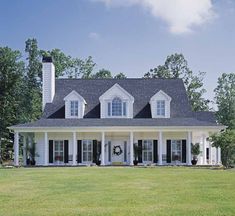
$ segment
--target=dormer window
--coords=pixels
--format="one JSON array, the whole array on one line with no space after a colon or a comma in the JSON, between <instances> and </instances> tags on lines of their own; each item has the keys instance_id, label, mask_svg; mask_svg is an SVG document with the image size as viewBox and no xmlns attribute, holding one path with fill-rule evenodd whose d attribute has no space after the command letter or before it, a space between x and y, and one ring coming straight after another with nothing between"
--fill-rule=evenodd
<instances>
[{"instance_id":1,"label":"dormer window","mask_svg":"<svg viewBox=\"0 0 235 216\"><path fill-rule=\"evenodd\" d=\"M75 118L80 119L78 118L83 118L85 110L86 102L84 98L79 94L75 91L74 90L68 94L64 99L65 103L65 118Z\"/></svg>"},{"instance_id":2,"label":"dormer window","mask_svg":"<svg viewBox=\"0 0 235 216\"><path fill-rule=\"evenodd\" d=\"M113 102L108 102L108 116L112 116L115 117L120 116L118 117L125 116L126 116L126 102L123 102L119 97L115 97L112 101Z\"/></svg>"},{"instance_id":3,"label":"dormer window","mask_svg":"<svg viewBox=\"0 0 235 216\"><path fill-rule=\"evenodd\" d=\"M158 116L161 117L159 116L165 117L165 100L157 100L157 116Z\"/></svg>"},{"instance_id":4,"label":"dormer window","mask_svg":"<svg viewBox=\"0 0 235 216\"><path fill-rule=\"evenodd\" d=\"M70 116L73 117L78 117L78 101L70 101Z\"/></svg>"},{"instance_id":5,"label":"dormer window","mask_svg":"<svg viewBox=\"0 0 235 216\"><path fill-rule=\"evenodd\" d=\"M170 111L171 97L161 90L156 93L156 94L152 96L149 103L150 103L151 109L152 118L170 118Z\"/></svg>"},{"instance_id":6,"label":"dormer window","mask_svg":"<svg viewBox=\"0 0 235 216\"><path fill-rule=\"evenodd\" d=\"M118 84L116 83L110 88L100 96L99 101L100 99L100 117L103 118L133 118L133 111L134 97L128 92Z\"/></svg>"}]
</instances>

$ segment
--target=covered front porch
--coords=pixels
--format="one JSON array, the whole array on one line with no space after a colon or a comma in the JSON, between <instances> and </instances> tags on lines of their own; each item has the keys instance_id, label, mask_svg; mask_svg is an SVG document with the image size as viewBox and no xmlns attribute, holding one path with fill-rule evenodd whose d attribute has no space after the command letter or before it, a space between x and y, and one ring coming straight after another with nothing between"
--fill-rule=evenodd
<instances>
[{"instance_id":1,"label":"covered front porch","mask_svg":"<svg viewBox=\"0 0 235 216\"><path fill-rule=\"evenodd\" d=\"M191 151L191 143L199 143L200 147L201 153L198 157L198 165L216 165L221 163L221 156L220 149L214 148L207 139L211 132L203 130L187 130L182 129L160 130L152 130L114 129L108 128L105 130L91 130L86 129L68 130L54 130L50 129L38 130L27 130L15 131L14 142L14 160L15 166L19 166L19 144L23 146L22 164L27 166L27 159L29 156L26 150L26 146L36 142L36 158L35 156L36 165L41 166L72 166L93 165L97 164L102 166L109 165L134 165L133 162L137 161L139 165L191 165L192 156Z\"/></svg>"}]
</instances>

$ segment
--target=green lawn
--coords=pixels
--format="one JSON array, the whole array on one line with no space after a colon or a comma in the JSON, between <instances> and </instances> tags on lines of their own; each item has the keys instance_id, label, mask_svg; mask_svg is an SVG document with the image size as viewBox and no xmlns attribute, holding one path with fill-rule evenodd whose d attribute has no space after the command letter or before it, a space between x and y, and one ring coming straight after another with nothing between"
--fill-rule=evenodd
<instances>
[{"instance_id":1,"label":"green lawn","mask_svg":"<svg viewBox=\"0 0 235 216\"><path fill-rule=\"evenodd\" d=\"M194 215L235 215L235 170L215 170L172 167L148 168L114 167L101 168L97 167L82 168L30 168L8 169L0 169L0 216L19 215L25 216L42 215L119 215L165 215L169 216L174 215L185 215L189 216Z\"/></svg>"}]
</instances>

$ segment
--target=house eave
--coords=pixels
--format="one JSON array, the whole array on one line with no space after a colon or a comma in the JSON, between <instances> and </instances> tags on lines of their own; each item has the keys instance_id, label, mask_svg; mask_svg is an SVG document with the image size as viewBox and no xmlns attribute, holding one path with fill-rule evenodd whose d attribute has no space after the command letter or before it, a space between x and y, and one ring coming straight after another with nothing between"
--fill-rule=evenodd
<instances>
[{"instance_id":1,"label":"house eave","mask_svg":"<svg viewBox=\"0 0 235 216\"><path fill-rule=\"evenodd\" d=\"M109 132L125 132L129 131L136 132L157 132L161 131L163 132L167 132L172 131L170 132L179 131L195 131L204 130L212 132L218 132L222 130L226 129L226 126L220 125L216 126L112 126L106 127L100 126L92 127L88 126L76 127L8 127L8 129L17 132L69 132L73 131L82 132L104 132L102 131Z\"/></svg>"}]
</instances>

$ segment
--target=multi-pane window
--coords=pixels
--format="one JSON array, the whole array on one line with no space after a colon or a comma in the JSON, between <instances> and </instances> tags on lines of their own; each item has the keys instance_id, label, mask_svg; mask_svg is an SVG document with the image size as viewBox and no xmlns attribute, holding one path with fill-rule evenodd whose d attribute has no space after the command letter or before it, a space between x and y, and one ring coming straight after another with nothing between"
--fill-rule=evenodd
<instances>
[{"instance_id":1,"label":"multi-pane window","mask_svg":"<svg viewBox=\"0 0 235 216\"><path fill-rule=\"evenodd\" d=\"M83 150L83 162L91 162L92 160L92 140L83 140L83 146L82 144Z\"/></svg>"},{"instance_id":2,"label":"multi-pane window","mask_svg":"<svg viewBox=\"0 0 235 216\"><path fill-rule=\"evenodd\" d=\"M165 116L165 101L163 100L158 100L157 103L157 116Z\"/></svg>"},{"instance_id":3,"label":"multi-pane window","mask_svg":"<svg viewBox=\"0 0 235 216\"><path fill-rule=\"evenodd\" d=\"M182 141L180 140L173 140L171 141L172 149L171 147L172 151L171 149L172 153L172 161L181 161L182 159Z\"/></svg>"},{"instance_id":4,"label":"multi-pane window","mask_svg":"<svg viewBox=\"0 0 235 216\"><path fill-rule=\"evenodd\" d=\"M152 162L152 157L153 159L152 153L153 155L153 141L151 140L143 140L142 155L143 153L143 161L148 162Z\"/></svg>"},{"instance_id":5,"label":"multi-pane window","mask_svg":"<svg viewBox=\"0 0 235 216\"><path fill-rule=\"evenodd\" d=\"M76 117L78 116L78 101L70 101L70 115Z\"/></svg>"},{"instance_id":6,"label":"multi-pane window","mask_svg":"<svg viewBox=\"0 0 235 216\"><path fill-rule=\"evenodd\" d=\"M63 162L64 160L64 145L63 141L54 141L54 161L58 162L59 161Z\"/></svg>"},{"instance_id":7,"label":"multi-pane window","mask_svg":"<svg viewBox=\"0 0 235 216\"><path fill-rule=\"evenodd\" d=\"M127 107L126 102L123 102L120 98L116 97L111 101L113 102L108 102L108 116L126 116L127 114Z\"/></svg>"}]
</instances>

